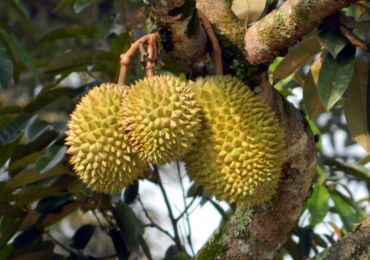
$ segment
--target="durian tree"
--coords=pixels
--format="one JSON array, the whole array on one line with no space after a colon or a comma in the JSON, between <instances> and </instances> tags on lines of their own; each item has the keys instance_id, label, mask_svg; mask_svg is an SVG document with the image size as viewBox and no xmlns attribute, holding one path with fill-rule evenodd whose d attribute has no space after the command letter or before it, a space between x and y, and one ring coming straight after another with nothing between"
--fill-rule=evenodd
<instances>
[{"instance_id":1,"label":"durian tree","mask_svg":"<svg viewBox=\"0 0 370 260\"><path fill-rule=\"evenodd\" d=\"M35 1L3 0L0 6L0 259L157 259L149 234L154 229L166 236L172 243L159 258L170 259L328 259L368 259L370 254L369 189L370 182L369 157L366 153L370 151L368 90L370 86L370 2L355 0L129 0L69 0ZM219 227L198 252L193 251L192 238L198 232L189 225L189 216L196 205L212 204L223 217ZM163 196L163 205L172 229L167 231L143 202L141 184L150 181ZM162 166L169 163L176 166L170 174L178 176L185 206L176 215L166 185ZM180 172L183 164L193 185L185 189ZM74 223L70 236L61 235L66 222ZM181 220L188 222L187 232L178 227ZM141 58L131 54L134 49L141 52ZM227 212L219 203L228 203Z\"/></svg>"}]
</instances>

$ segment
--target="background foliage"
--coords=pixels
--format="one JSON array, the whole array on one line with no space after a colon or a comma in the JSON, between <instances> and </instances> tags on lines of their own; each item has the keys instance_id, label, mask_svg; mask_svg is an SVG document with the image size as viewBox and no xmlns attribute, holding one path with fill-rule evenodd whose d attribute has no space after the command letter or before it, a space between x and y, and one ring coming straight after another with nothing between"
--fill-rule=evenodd
<instances>
[{"instance_id":1,"label":"background foliage","mask_svg":"<svg viewBox=\"0 0 370 260\"><path fill-rule=\"evenodd\" d=\"M0 212L0 258L33 259L37 257L41 259L90 259L114 255L124 260L131 256L152 258L152 252L156 250L147 235L151 228L162 229L153 219L155 214L147 210L140 199L138 183L111 197L91 192L82 185L72 171L65 153L64 138L68 116L81 96L93 86L101 82L115 82L118 74L118 58L138 36L156 29L146 5L143 1L73 0L31 1L8 0L0 2ZM350 26L358 37L369 42L370 38L370 3L364 2L353 6L330 18L314 31L288 50L284 58L279 57L269 67L271 83L287 98L294 101L307 115L307 120L318 139L319 163L317 167L317 179L299 224L287 242L279 257L290 256L296 259L314 255L326 248L350 231L358 223L369 215L369 198L370 172L367 166L370 158L355 146L354 140L370 152L369 127L369 87L369 53L357 48L346 39L341 32L341 27ZM217 202L201 193L197 187L192 187L184 193L185 206L179 216L170 216L173 230L161 232L172 240L174 245L167 249L165 259L187 259L193 255L190 226L187 232L178 232L178 220L188 216L191 205L210 203L224 216L226 214ZM158 72L179 74L178 64L163 52ZM74 233L73 237L60 237L61 221L66 219L73 223ZM138 59L130 71L128 82L144 76ZM161 181L148 172L148 177L168 199ZM267 7L273 6L276 1L268 1ZM171 212L170 201L166 208Z\"/></svg>"}]
</instances>

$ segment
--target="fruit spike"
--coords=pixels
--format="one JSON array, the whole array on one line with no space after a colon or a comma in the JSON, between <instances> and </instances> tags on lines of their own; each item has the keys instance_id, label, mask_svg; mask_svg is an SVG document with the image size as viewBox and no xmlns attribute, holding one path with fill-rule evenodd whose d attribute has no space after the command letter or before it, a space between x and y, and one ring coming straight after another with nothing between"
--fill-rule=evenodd
<instances>
[{"instance_id":1,"label":"fruit spike","mask_svg":"<svg viewBox=\"0 0 370 260\"><path fill-rule=\"evenodd\" d=\"M153 164L162 164L181 159L190 149L192 145L196 140L196 136L200 128L200 122L199 107L195 99L194 94L190 88L186 86L186 83L173 76L155 76L137 81L133 86L128 95L124 97L121 108L121 116L125 133L129 136L130 144L137 153L141 159Z\"/></svg>"},{"instance_id":2,"label":"fruit spike","mask_svg":"<svg viewBox=\"0 0 370 260\"><path fill-rule=\"evenodd\" d=\"M284 142L284 133L273 113L248 87L238 80L230 76L217 76L213 77L201 78L191 84L196 96L197 102L201 105L203 118L201 133L199 137L199 141L185 159L187 172L197 185L203 186L205 192L221 200L225 200L230 203L249 206L257 205L267 201L273 196L277 187L281 173L285 147Z\"/></svg>"},{"instance_id":3,"label":"fruit spike","mask_svg":"<svg viewBox=\"0 0 370 260\"><path fill-rule=\"evenodd\" d=\"M92 88L81 100L72 114L68 124L66 143L69 147L67 151L71 156L70 160L76 172L82 181L88 187L97 192L112 193L119 191L139 178L143 173L144 165L134 153L128 145L126 137L122 131L119 118L119 110L123 96L127 95L128 88L119 86L114 84L101 84L103 85Z\"/></svg>"}]
</instances>

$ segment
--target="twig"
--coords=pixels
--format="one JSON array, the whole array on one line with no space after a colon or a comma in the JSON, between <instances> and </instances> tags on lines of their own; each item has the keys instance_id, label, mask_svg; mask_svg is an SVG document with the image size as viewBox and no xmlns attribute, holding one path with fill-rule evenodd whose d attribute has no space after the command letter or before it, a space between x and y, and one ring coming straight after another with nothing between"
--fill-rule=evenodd
<instances>
[{"instance_id":1,"label":"twig","mask_svg":"<svg viewBox=\"0 0 370 260\"><path fill-rule=\"evenodd\" d=\"M66 251L70 253L74 253L74 251L68 247L64 245L64 244L53 237L47 229L45 232L48 237L55 243L65 250Z\"/></svg>"},{"instance_id":2,"label":"twig","mask_svg":"<svg viewBox=\"0 0 370 260\"><path fill-rule=\"evenodd\" d=\"M132 58L136 53L140 46L149 40L152 36L153 35L158 33L154 33L152 34L148 34L143 36L133 43L128 50L124 53L120 55L120 62L121 66L119 75L118 84L119 85L123 86L125 82L128 68Z\"/></svg>"},{"instance_id":3,"label":"twig","mask_svg":"<svg viewBox=\"0 0 370 260\"><path fill-rule=\"evenodd\" d=\"M159 170L157 165L153 165L154 169L154 173L156 176L158 180L159 187L163 196L167 209L170 219L174 232L174 237L175 243L178 249L181 250L183 247L180 239L176 221L175 220L173 212L167 195L160 177Z\"/></svg>"},{"instance_id":4,"label":"twig","mask_svg":"<svg viewBox=\"0 0 370 260\"><path fill-rule=\"evenodd\" d=\"M358 47L367 52L370 52L370 43L367 42L361 39L356 35L349 29L343 26L340 26L340 30L344 37L352 44L357 47Z\"/></svg>"},{"instance_id":5,"label":"twig","mask_svg":"<svg viewBox=\"0 0 370 260\"><path fill-rule=\"evenodd\" d=\"M140 204L146 217L149 221L151 223L143 225L146 227L151 227L156 228L160 231L166 235L172 240L175 242L175 240L173 236L166 230L164 229L153 221L153 219L151 218L149 213L145 207L140 197L138 197L139 204Z\"/></svg>"},{"instance_id":6,"label":"twig","mask_svg":"<svg viewBox=\"0 0 370 260\"><path fill-rule=\"evenodd\" d=\"M145 66L146 71L146 75L147 77L151 77L155 75L155 65L157 57L157 53L158 49L156 43L158 34L153 34L151 35L150 36L148 42L148 57Z\"/></svg>"},{"instance_id":7,"label":"twig","mask_svg":"<svg viewBox=\"0 0 370 260\"><path fill-rule=\"evenodd\" d=\"M183 200L185 209L184 210L181 214L177 217L176 222L180 220L185 213L187 226L188 231L187 238L192 254L195 255L195 254L191 238L191 227L190 223L188 210L192 205L196 199L195 195L192 200L189 204L187 204L186 199L186 195L182 179L180 166L179 162L176 163L178 175L181 187Z\"/></svg>"},{"instance_id":8,"label":"twig","mask_svg":"<svg viewBox=\"0 0 370 260\"><path fill-rule=\"evenodd\" d=\"M208 19L203 13L202 11L198 10L198 15L205 30L211 42L212 46L212 55L214 63L215 71L215 75L222 75L223 73L222 55L222 51L218 41L211 24Z\"/></svg>"}]
</instances>

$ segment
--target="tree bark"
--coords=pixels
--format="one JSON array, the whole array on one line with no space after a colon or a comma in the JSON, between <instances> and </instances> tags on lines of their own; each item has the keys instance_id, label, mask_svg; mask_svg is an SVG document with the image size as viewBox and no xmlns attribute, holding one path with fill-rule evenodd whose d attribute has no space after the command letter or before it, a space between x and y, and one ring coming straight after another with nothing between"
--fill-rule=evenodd
<instances>
[{"instance_id":1,"label":"tree bark","mask_svg":"<svg viewBox=\"0 0 370 260\"><path fill-rule=\"evenodd\" d=\"M359 225L350 233L344 238L315 258L317 260L321 259L332 260L351 260L353 259L366 260L370 259L369 247L370 245L370 217L364 221Z\"/></svg>"},{"instance_id":2,"label":"tree bark","mask_svg":"<svg viewBox=\"0 0 370 260\"><path fill-rule=\"evenodd\" d=\"M282 4L279 8L275 10L257 22L246 31L245 38L245 46L246 58L251 64L255 65L272 61L279 53L301 39L306 34L310 32L320 24L323 19L359 0L288 0Z\"/></svg>"}]
</instances>

